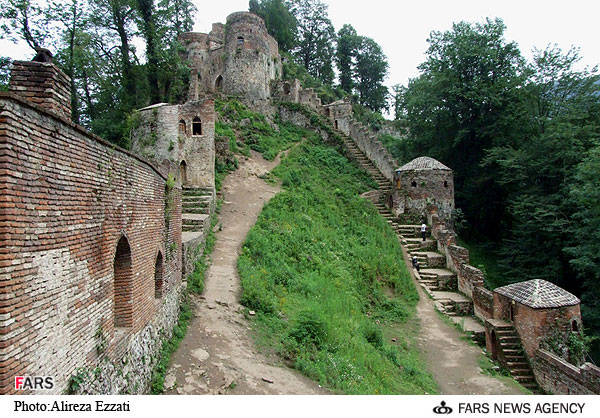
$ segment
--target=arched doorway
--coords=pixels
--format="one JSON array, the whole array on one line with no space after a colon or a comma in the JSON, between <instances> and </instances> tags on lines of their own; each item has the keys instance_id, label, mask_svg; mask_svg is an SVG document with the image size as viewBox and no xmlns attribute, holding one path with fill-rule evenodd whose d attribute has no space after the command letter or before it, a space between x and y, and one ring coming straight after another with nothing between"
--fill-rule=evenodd
<instances>
[{"instance_id":1,"label":"arched doorway","mask_svg":"<svg viewBox=\"0 0 600 418\"><path fill-rule=\"evenodd\" d=\"M181 184L183 184L187 183L187 165L185 161L183 159L180 164L180 180Z\"/></svg>"},{"instance_id":2,"label":"arched doorway","mask_svg":"<svg viewBox=\"0 0 600 418\"><path fill-rule=\"evenodd\" d=\"M223 77L220 75L216 78L215 83L215 89L216 91L220 91L222 88L223 81Z\"/></svg>"},{"instance_id":3,"label":"arched doorway","mask_svg":"<svg viewBox=\"0 0 600 418\"><path fill-rule=\"evenodd\" d=\"M124 327L131 327L133 322L133 277L131 249L127 238L123 235L119 240L115 251L114 266L113 292L114 306L113 315L115 328Z\"/></svg>"},{"instance_id":4,"label":"arched doorway","mask_svg":"<svg viewBox=\"0 0 600 418\"><path fill-rule=\"evenodd\" d=\"M159 251L156 258L155 265L155 272L154 276L155 288L155 298L159 299L162 297L163 281L163 257L161 252Z\"/></svg>"}]
</instances>

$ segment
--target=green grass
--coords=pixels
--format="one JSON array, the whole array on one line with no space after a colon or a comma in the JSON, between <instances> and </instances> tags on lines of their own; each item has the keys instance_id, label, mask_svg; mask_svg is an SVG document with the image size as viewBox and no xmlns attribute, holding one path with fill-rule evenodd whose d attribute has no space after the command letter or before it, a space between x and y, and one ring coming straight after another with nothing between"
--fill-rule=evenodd
<instances>
[{"instance_id":1,"label":"green grass","mask_svg":"<svg viewBox=\"0 0 600 418\"><path fill-rule=\"evenodd\" d=\"M240 102L232 98L225 100L217 99L215 106L220 119L216 124L216 135L229 137L230 151L248 156L250 148L261 153L265 159L272 160L283 150L287 149L307 132L292 124L280 122L269 122L265 116L250 110ZM238 141L244 144L243 148L238 148Z\"/></svg>"},{"instance_id":2,"label":"green grass","mask_svg":"<svg viewBox=\"0 0 600 418\"><path fill-rule=\"evenodd\" d=\"M249 309L256 311L254 322L260 341L306 375L335 392L351 394L407 394L436 393L436 387L416 349L406 342L409 336L400 336L397 344L389 344L381 327L405 322L414 315L418 295L405 267L397 238L372 205L357 196L372 187L372 180L331 147L323 145L319 136L303 134L308 140L293 148L273 173L282 180L283 190L265 206L256 224L249 233L238 262L243 289L241 302Z\"/></svg>"},{"instance_id":3,"label":"green grass","mask_svg":"<svg viewBox=\"0 0 600 418\"><path fill-rule=\"evenodd\" d=\"M159 355L159 360L153 371L150 393L154 394L160 394L164 392L164 378L170 362L172 354L177 350L187 331L187 328L192 317L192 312L187 292L185 292L184 299L180 307L180 312L177 325L173 328L173 336L169 339L164 339Z\"/></svg>"}]
</instances>

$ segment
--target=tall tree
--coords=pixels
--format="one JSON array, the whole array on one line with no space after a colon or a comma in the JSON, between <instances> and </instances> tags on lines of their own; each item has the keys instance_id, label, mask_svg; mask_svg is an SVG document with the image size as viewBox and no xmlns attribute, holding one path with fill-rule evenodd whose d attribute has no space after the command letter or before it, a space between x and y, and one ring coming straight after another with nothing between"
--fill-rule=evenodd
<instances>
[{"instance_id":1,"label":"tall tree","mask_svg":"<svg viewBox=\"0 0 600 418\"><path fill-rule=\"evenodd\" d=\"M297 22L295 17L290 10L290 6L288 2L283 0L249 0L249 11L258 15L264 19L269 34L274 37L278 43L279 49L288 52L292 51L296 45Z\"/></svg>"},{"instance_id":2,"label":"tall tree","mask_svg":"<svg viewBox=\"0 0 600 418\"><path fill-rule=\"evenodd\" d=\"M356 30L349 24L345 24L338 32L338 37L336 55L336 63L339 74L339 82L342 89L348 93L352 93L355 85L354 80L354 70L356 57L358 48L361 42L360 38L357 34Z\"/></svg>"},{"instance_id":3,"label":"tall tree","mask_svg":"<svg viewBox=\"0 0 600 418\"><path fill-rule=\"evenodd\" d=\"M334 74L332 64L334 52L335 36L335 32L332 24L328 17L328 6L319 0L298 0L293 5L292 10L298 22L298 43L293 52L301 64L307 69L308 73L317 78L327 85L333 82Z\"/></svg>"},{"instance_id":4,"label":"tall tree","mask_svg":"<svg viewBox=\"0 0 600 418\"><path fill-rule=\"evenodd\" d=\"M0 9L0 39L7 38L14 41L24 40L35 52L44 47L49 48L52 35L51 21L47 16L48 6L45 2L40 0L7 0Z\"/></svg>"},{"instance_id":5,"label":"tall tree","mask_svg":"<svg viewBox=\"0 0 600 418\"><path fill-rule=\"evenodd\" d=\"M8 91L9 80L10 68L12 62L9 57L0 57L0 91Z\"/></svg>"},{"instance_id":6,"label":"tall tree","mask_svg":"<svg viewBox=\"0 0 600 418\"><path fill-rule=\"evenodd\" d=\"M432 32L428 40L427 60L419 66L421 73L419 77L410 81L403 100L406 108L406 119L412 139L413 156L425 154L440 160L455 170L456 203L464 212L472 228L491 237L499 237L503 230L501 225L506 204L502 189L495 180L494 170L481 170L480 165L487 149L501 145L508 146L529 133L529 126L522 87L527 77L525 63L516 44L504 40L505 24L500 20L487 20L483 23L471 24L464 22L454 24L452 30L444 32Z\"/></svg>"},{"instance_id":7,"label":"tall tree","mask_svg":"<svg viewBox=\"0 0 600 418\"><path fill-rule=\"evenodd\" d=\"M367 107L376 112L378 112L387 107L388 92L386 87L383 84L388 68L387 60L381 48L372 38L362 37L356 56L355 77L356 90L358 94L358 99L360 104Z\"/></svg>"},{"instance_id":8,"label":"tall tree","mask_svg":"<svg viewBox=\"0 0 600 418\"><path fill-rule=\"evenodd\" d=\"M548 278L562 286L579 294L581 290L581 282L572 281L573 273L569 253L565 248L579 248L578 240L573 230L578 228L578 224L573 223L573 217L583 208L571 196L580 197L572 188L573 178L577 172L577 167L591 148L600 142L600 120L597 79L586 70L577 72L573 67L579 59L578 53L574 48L564 54L559 48L550 47L543 51L536 51L531 69L532 75L525 89L529 101L530 134L522 137L520 141L509 147L496 147L490 150L485 165L499 167L498 181L504 186L508 203L509 233L503 246L504 266L509 276L523 278ZM580 176L585 179L585 172L580 172Z\"/></svg>"},{"instance_id":9,"label":"tall tree","mask_svg":"<svg viewBox=\"0 0 600 418\"><path fill-rule=\"evenodd\" d=\"M146 71L150 92L150 99L151 103L157 103L161 101L158 78L159 64L160 37L157 28L155 15L156 15L154 0L137 0L137 5L141 19L141 25L142 31L146 44L146 51L147 67Z\"/></svg>"},{"instance_id":10,"label":"tall tree","mask_svg":"<svg viewBox=\"0 0 600 418\"><path fill-rule=\"evenodd\" d=\"M392 86L391 103L391 108L393 112L395 121L396 120L404 119L403 118L405 114L404 109L403 97L405 96L406 92L406 88L399 84L395 84L397 85Z\"/></svg>"}]
</instances>

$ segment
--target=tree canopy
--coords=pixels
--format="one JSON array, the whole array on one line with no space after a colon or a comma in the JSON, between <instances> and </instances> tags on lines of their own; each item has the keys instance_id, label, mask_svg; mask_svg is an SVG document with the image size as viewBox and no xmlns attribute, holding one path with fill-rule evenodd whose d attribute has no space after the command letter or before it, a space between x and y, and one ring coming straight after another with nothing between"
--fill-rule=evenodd
<instances>
[{"instance_id":1,"label":"tree canopy","mask_svg":"<svg viewBox=\"0 0 600 418\"><path fill-rule=\"evenodd\" d=\"M522 57L516 44L504 39L505 26L501 20L488 20L482 23L456 23L450 31L431 33L427 58L420 67L421 74L405 87L396 87L396 113L409 131L408 146L398 147L404 154L396 156L403 160L422 155L432 156L455 170L456 205L464 211L469 227L465 234L494 242L505 283L538 278L552 281L578 295L582 295L584 321L594 334L600 334L600 300L599 296L600 270L599 248L597 244L600 216L598 209L600 169L597 162L600 142L600 88L596 69L575 70L579 55L578 50L561 51L556 45L535 51L533 62L527 63Z\"/></svg>"}]
</instances>

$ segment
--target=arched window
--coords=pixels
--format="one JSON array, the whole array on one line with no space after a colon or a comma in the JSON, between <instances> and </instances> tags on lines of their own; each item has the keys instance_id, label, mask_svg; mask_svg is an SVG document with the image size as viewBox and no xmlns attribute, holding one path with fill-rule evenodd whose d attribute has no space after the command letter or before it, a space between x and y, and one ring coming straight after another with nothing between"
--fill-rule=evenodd
<instances>
[{"instance_id":1,"label":"arched window","mask_svg":"<svg viewBox=\"0 0 600 418\"><path fill-rule=\"evenodd\" d=\"M131 327L133 323L133 277L131 249L126 237L122 236L119 240L116 248L114 262L113 297L114 302L113 315L115 327Z\"/></svg>"},{"instance_id":2,"label":"arched window","mask_svg":"<svg viewBox=\"0 0 600 418\"><path fill-rule=\"evenodd\" d=\"M412 181L411 184L412 187L417 187L417 182L416 181Z\"/></svg>"},{"instance_id":3,"label":"arched window","mask_svg":"<svg viewBox=\"0 0 600 418\"><path fill-rule=\"evenodd\" d=\"M244 43L244 38L242 36L238 36L237 39L237 47L243 47Z\"/></svg>"},{"instance_id":4,"label":"arched window","mask_svg":"<svg viewBox=\"0 0 600 418\"><path fill-rule=\"evenodd\" d=\"M179 133L184 134L186 134L186 124L184 120L183 119L179 121Z\"/></svg>"},{"instance_id":5,"label":"arched window","mask_svg":"<svg viewBox=\"0 0 600 418\"><path fill-rule=\"evenodd\" d=\"M573 333L574 332L579 332L579 328L578 324L576 320L573 320L571 325Z\"/></svg>"},{"instance_id":6,"label":"arched window","mask_svg":"<svg viewBox=\"0 0 600 418\"><path fill-rule=\"evenodd\" d=\"M447 188L448 186L448 182L446 181L444 181L444 187Z\"/></svg>"},{"instance_id":7,"label":"arched window","mask_svg":"<svg viewBox=\"0 0 600 418\"><path fill-rule=\"evenodd\" d=\"M162 297L163 279L163 259L162 254L159 250L155 263L155 272L154 276L155 290L155 298L159 299Z\"/></svg>"},{"instance_id":8,"label":"arched window","mask_svg":"<svg viewBox=\"0 0 600 418\"><path fill-rule=\"evenodd\" d=\"M222 89L223 77L220 75L216 78L215 83L215 90L219 91Z\"/></svg>"},{"instance_id":9,"label":"arched window","mask_svg":"<svg viewBox=\"0 0 600 418\"><path fill-rule=\"evenodd\" d=\"M192 127L192 135L197 136L203 135L202 134L202 123L199 117L195 117L193 120Z\"/></svg>"},{"instance_id":10,"label":"arched window","mask_svg":"<svg viewBox=\"0 0 600 418\"><path fill-rule=\"evenodd\" d=\"M283 90L284 94L289 95L291 91L291 87L289 83L284 83L283 86Z\"/></svg>"},{"instance_id":11,"label":"arched window","mask_svg":"<svg viewBox=\"0 0 600 418\"><path fill-rule=\"evenodd\" d=\"M185 161L181 161L180 166L180 180L182 184L185 184L187 181L187 165Z\"/></svg>"}]
</instances>

